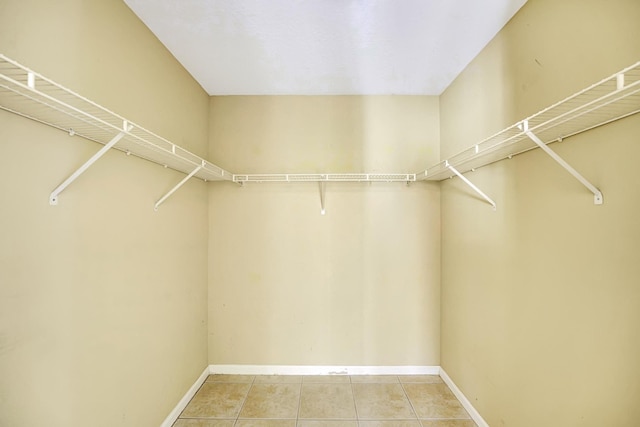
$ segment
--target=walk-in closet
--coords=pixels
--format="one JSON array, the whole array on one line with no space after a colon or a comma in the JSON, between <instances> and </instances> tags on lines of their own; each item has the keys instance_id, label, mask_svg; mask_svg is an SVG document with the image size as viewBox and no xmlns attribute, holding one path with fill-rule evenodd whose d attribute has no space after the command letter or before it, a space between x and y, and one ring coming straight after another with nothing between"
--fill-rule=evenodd
<instances>
[{"instance_id":1,"label":"walk-in closet","mask_svg":"<svg viewBox=\"0 0 640 427\"><path fill-rule=\"evenodd\" d=\"M638 426L640 415L640 185L636 164L640 149L640 0L345 1L119 0L1 0L0 13L0 426L15 427L215 427L563 427Z\"/></svg>"}]
</instances>

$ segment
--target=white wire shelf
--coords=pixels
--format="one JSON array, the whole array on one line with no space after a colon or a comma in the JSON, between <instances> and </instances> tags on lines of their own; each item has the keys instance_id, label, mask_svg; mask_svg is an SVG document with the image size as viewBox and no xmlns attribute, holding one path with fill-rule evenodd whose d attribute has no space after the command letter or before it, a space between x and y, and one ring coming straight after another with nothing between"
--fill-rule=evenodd
<instances>
[{"instance_id":1,"label":"white wire shelf","mask_svg":"<svg viewBox=\"0 0 640 427\"><path fill-rule=\"evenodd\" d=\"M187 174L200 167L193 176L208 181L233 180L232 174L134 123L35 72L0 54L0 108L19 115L101 144L106 144L120 132L124 132L123 137L112 147L127 153Z\"/></svg>"},{"instance_id":2,"label":"white wire shelf","mask_svg":"<svg viewBox=\"0 0 640 427\"><path fill-rule=\"evenodd\" d=\"M343 174L234 174L233 179L236 183L255 182L260 183L265 182L411 182L416 181L416 174L364 173L360 174L348 173Z\"/></svg>"},{"instance_id":3,"label":"white wire shelf","mask_svg":"<svg viewBox=\"0 0 640 427\"><path fill-rule=\"evenodd\" d=\"M495 202L461 175L466 172L540 147L546 151L594 194L596 204L603 203L600 191L550 150L546 145L614 121L640 112L640 61L633 65L511 126L457 154L436 164L417 174L397 173L339 173L253 174L233 174L151 132L0 54L0 109L5 110L104 145L102 151L112 147L188 175L156 203L156 208L192 176L208 181L230 181L241 184L249 182L261 183L272 182L320 182L324 193L324 182L410 182L426 180L439 181L457 175L466 182L495 208ZM57 204L57 195L101 155L100 151L54 191L50 199L51 204Z\"/></svg>"},{"instance_id":4,"label":"white wire shelf","mask_svg":"<svg viewBox=\"0 0 640 427\"><path fill-rule=\"evenodd\" d=\"M505 129L469 148L439 163L416 175L417 180L442 180L454 176L450 166L462 173L517 155L539 147L527 134L524 124L528 124L528 131L533 133L545 144L559 141L594 128L629 116L640 112L640 62L637 63L541 111Z\"/></svg>"}]
</instances>

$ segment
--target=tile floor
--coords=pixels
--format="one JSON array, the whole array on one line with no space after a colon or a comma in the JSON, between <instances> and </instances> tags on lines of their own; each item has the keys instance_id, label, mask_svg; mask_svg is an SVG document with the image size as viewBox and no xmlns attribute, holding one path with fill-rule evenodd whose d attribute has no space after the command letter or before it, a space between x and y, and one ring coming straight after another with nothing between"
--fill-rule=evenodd
<instances>
[{"instance_id":1,"label":"tile floor","mask_svg":"<svg viewBox=\"0 0 640 427\"><path fill-rule=\"evenodd\" d=\"M462 406L439 376L422 375L402 376L353 376L341 375L319 376L292 376L211 375L192 399L173 426L180 427L477 427Z\"/></svg>"}]
</instances>

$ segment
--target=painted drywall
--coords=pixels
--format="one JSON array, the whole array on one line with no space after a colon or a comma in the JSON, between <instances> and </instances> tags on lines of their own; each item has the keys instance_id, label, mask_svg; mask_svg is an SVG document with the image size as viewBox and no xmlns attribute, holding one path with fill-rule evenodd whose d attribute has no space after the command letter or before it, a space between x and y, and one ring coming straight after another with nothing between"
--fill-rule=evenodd
<instances>
[{"instance_id":1,"label":"painted drywall","mask_svg":"<svg viewBox=\"0 0 640 427\"><path fill-rule=\"evenodd\" d=\"M209 363L214 364L346 365L439 365L440 246L439 189L436 183L329 183L326 187L326 215L320 215L320 193L318 183L220 184L209 188ZM311 96L211 97L210 150L212 161L224 161L226 167L239 173L372 172L414 172L437 160L439 143L438 98L417 96Z\"/></svg>"},{"instance_id":2,"label":"painted drywall","mask_svg":"<svg viewBox=\"0 0 640 427\"><path fill-rule=\"evenodd\" d=\"M153 203L182 178L181 174L119 152L110 152L61 194L58 207L47 204L50 191L99 149L99 145L0 110L0 199L0 411L0 426L158 426L206 367L207 221L206 183L190 181L155 213ZM207 155L208 97L122 1L0 1L0 52L91 99L201 155Z\"/></svg>"},{"instance_id":3,"label":"painted drywall","mask_svg":"<svg viewBox=\"0 0 640 427\"><path fill-rule=\"evenodd\" d=\"M634 116L552 145L555 150L604 192L604 205L594 206L593 195L539 150L477 170L468 177L497 201L496 213L456 179L442 183L442 366L492 427L575 426L636 426L640 417L640 341L640 220L640 190L635 161L640 154L640 117ZM500 33L440 97L443 158L631 64L640 59L640 3L634 0L578 1L530 0Z\"/></svg>"}]
</instances>

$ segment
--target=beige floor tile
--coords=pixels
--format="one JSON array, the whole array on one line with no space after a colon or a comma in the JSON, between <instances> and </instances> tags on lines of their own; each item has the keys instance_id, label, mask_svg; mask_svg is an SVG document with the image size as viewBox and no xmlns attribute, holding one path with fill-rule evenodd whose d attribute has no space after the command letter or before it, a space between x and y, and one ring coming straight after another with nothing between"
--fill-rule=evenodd
<instances>
[{"instance_id":1,"label":"beige floor tile","mask_svg":"<svg viewBox=\"0 0 640 427\"><path fill-rule=\"evenodd\" d=\"M273 383L302 383L302 375L256 375L254 381L256 384Z\"/></svg>"},{"instance_id":2,"label":"beige floor tile","mask_svg":"<svg viewBox=\"0 0 640 427\"><path fill-rule=\"evenodd\" d=\"M471 420L422 420L422 427L477 427L477 425Z\"/></svg>"},{"instance_id":3,"label":"beige floor tile","mask_svg":"<svg viewBox=\"0 0 640 427\"><path fill-rule=\"evenodd\" d=\"M403 386L408 397L419 418L424 419L438 418L465 419L470 418L467 412L445 384L413 383L407 384L406 382Z\"/></svg>"},{"instance_id":4,"label":"beige floor tile","mask_svg":"<svg viewBox=\"0 0 640 427\"><path fill-rule=\"evenodd\" d=\"M304 383L302 387L300 403L299 418L312 419L356 419L355 407L351 384L333 384L311 383Z\"/></svg>"},{"instance_id":5,"label":"beige floor tile","mask_svg":"<svg viewBox=\"0 0 640 427\"><path fill-rule=\"evenodd\" d=\"M358 422L354 420L353 421L343 420L298 420L297 427L358 427Z\"/></svg>"},{"instance_id":6,"label":"beige floor tile","mask_svg":"<svg viewBox=\"0 0 640 427\"><path fill-rule=\"evenodd\" d=\"M395 375L379 376L316 375L302 376L266 375L262 376L217 374L210 375L172 427L421 427L477 427L462 406L438 375Z\"/></svg>"},{"instance_id":7,"label":"beige floor tile","mask_svg":"<svg viewBox=\"0 0 640 427\"><path fill-rule=\"evenodd\" d=\"M304 375L303 378L303 383L351 383L349 375Z\"/></svg>"},{"instance_id":8,"label":"beige floor tile","mask_svg":"<svg viewBox=\"0 0 640 427\"><path fill-rule=\"evenodd\" d=\"M252 383L255 376L251 375L240 375L218 374L209 375L206 380L208 382L236 383Z\"/></svg>"},{"instance_id":9,"label":"beige floor tile","mask_svg":"<svg viewBox=\"0 0 640 427\"><path fill-rule=\"evenodd\" d=\"M359 427L421 427L420 422L416 420L375 420L371 421L359 421Z\"/></svg>"},{"instance_id":10,"label":"beige floor tile","mask_svg":"<svg viewBox=\"0 0 640 427\"><path fill-rule=\"evenodd\" d=\"M254 383L246 399L240 414L240 418L268 418L295 419L297 416L301 384L258 384Z\"/></svg>"},{"instance_id":11,"label":"beige floor tile","mask_svg":"<svg viewBox=\"0 0 640 427\"><path fill-rule=\"evenodd\" d=\"M279 419L261 420L248 420L239 420L236 422L235 427L296 427L296 420Z\"/></svg>"},{"instance_id":12,"label":"beige floor tile","mask_svg":"<svg viewBox=\"0 0 640 427\"><path fill-rule=\"evenodd\" d=\"M351 383L398 383L398 377L394 375L351 375Z\"/></svg>"},{"instance_id":13,"label":"beige floor tile","mask_svg":"<svg viewBox=\"0 0 640 427\"><path fill-rule=\"evenodd\" d=\"M401 385L399 384L352 384L358 418L362 420L408 419L415 419L416 417L404 392Z\"/></svg>"},{"instance_id":14,"label":"beige floor tile","mask_svg":"<svg viewBox=\"0 0 640 427\"><path fill-rule=\"evenodd\" d=\"M173 427L233 427L236 420L217 420L195 419L179 419L173 425Z\"/></svg>"},{"instance_id":15,"label":"beige floor tile","mask_svg":"<svg viewBox=\"0 0 640 427\"><path fill-rule=\"evenodd\" d=\"M436 375L403 375L398 377L401 383L444 383L440 376Z\"/></svg>"},{"instance_id":16,"label":"beige floor tile","mask_svg":"<svg viewBox=\"0 0 640 427\"><path fill-rule=\"evenodd\" d=\"M250 384L242 384L234 383L230 384L220 383L205 382L187 406L180 417L205 418L236 418L240 409L242 404L251 386Z\"/></svg>"}]
</instances>

